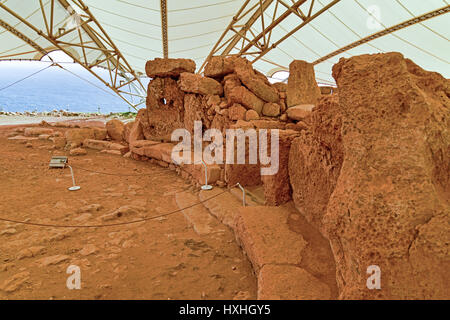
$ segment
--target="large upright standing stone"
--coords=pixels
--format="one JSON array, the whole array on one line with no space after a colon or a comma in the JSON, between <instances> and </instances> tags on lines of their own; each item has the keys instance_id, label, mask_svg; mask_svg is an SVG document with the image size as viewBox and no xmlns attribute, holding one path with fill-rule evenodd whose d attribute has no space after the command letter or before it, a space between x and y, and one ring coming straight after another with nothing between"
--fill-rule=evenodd
<instances>
[{"instance_id":1,"label":"large upright standing stone","mask_svg":"<svg viewBox=\"0 0 450 320\"><path fill-rule=\"evenodd\" d=\"M342 59L332 69L339 88L339 102L342 118L343 163L337 183L329 201L323 221L336 261L337 278L341 298L352 299L449 299L450 241L450 90L449 81L437 73L425 71L398 53L375 54ZM374 289L375 269L381 270L380 289Z\"/></svg>"},{"instance_id":2,"label":"large upright standing stone","mask_svg":"<svg viewBox=\"0 0 450 320\"><path fill-rule=\"evenodd\" d=\"M289 74L286 103L288 108L300 104L316 104L321 96L320 90L315 80L315 75L313 65L305 61L299 60L294 60L289 66Z\"/></svg>"}]
</instances>

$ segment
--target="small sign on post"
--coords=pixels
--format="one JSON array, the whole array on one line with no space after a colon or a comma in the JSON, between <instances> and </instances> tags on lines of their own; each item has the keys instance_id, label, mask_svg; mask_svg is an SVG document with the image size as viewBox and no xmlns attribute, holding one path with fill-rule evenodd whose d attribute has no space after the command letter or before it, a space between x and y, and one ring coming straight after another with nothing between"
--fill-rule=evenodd
<instances>
[{"instance_id":1,"label":"small sign on post","mask_svg":"<svg viewBox=\"0 0 450 320\"><path fill-rule=\"evenodd\" d=\"M68 157L66 156L52 156L49 165L50 168L65 168L65 167L68 162Z\"/></svg>"}]
</instances>

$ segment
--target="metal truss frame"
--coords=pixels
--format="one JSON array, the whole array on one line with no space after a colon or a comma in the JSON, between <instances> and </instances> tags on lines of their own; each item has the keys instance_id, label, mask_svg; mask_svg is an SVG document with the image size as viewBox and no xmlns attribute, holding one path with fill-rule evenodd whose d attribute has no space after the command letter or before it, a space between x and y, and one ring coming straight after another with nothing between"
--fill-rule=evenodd
<instances>
[{"instance_id":1,"label":"metal truss frame","mask_svg":"<svg viewBox=\"0 0 450 320\"><path fill-rule=\"evenodd\" d=\"M160 0L160 6L161 22L162 40L163 54L164 58L168 58L168 34L167 13L167 4L166 0Z\"/></svg>"},{"instance_id":2,"label":"metal truss frame","mask_svg":"<svg viewBox=\"0 0 450 320\"><path fill-rule=\"evenodd\" d=\"M5 4L0 2L0 9L2 9L21 22L21 26L25 25L31 31L47 40L52 45L48 48L43 48L34 41L12 26L4 21L0 19L0 26L19 38L34 48L36 52L45 55L56 50L61 50L76 62L82 66L94 76L114 92L128 104L136 110L138 106L145 102L146 90L140 79L142 75L135 72L126 59L82 0L51 0L45 6L42 0L39 0L40 8L45 29L41 31L19 14L11 9ZM68 30L61 28L55 29L54 13L56 5L60 5L69 12L79 12L79 25ZM109 71L109 79L105 80L97 73L94 67L102 67ZM90 61L86 53L86 49L98 52L98 56L94 61ZM74 38L71 42L62 41L61 38L69 34L73 34ZM81 48L81 56L71 49L75 47ZM140 102L136 104L133 101L133 96L142 98ZM135 92L128 91L124 88L129 88L133 86ZM126 80L117 79L119 76ZM84 34L84 38L81 30L81 28Z\"/></svg>"},{"instance_id":3,"label":"metal truss frame","mask_svg":"<svg viewBox=\"0 0 450 320\"><path fill-rule=\"evenodd\" d=\"M427 20L446 13L450 12L450 5L443 7L435 10L402 22L398 24L384 29L343 47L324 56L314 61L313 64L315 65L320 63L344 52L368 42L397 31L402 29Z\"/></svg>"},{"instance_id":4,"label":"metal truss frame","mask_svg":"<svg viewBox=\"0 0 450 320\"><path fill-rule=\"evenodd\" d=\"M229 56L234 55L241 56L245 56L253 63L261 59L276 66L277 64L267 59L263 59L263 56L276 47L285 40L305 26L341 0L334 0L318 10L314 0L301 0L297 1L291 0L292 4L287 3L285 0L260 0L255 5L250 5L250 0L246 0L236 14L212 49L200 68L199 72L202 72L205 66L212 56ZM284 20L290 15L294 15L298 17L301 22L296 27L277 40L271 42L272 31ZM274 3L273 13L270 20L266 18L264 12ZM261 31L256 33L253 27L258 21L261 25ZM300 8L303 4L307 4L308 10L303 12ZM238 53L231 53L234 49Z\"/></svg>"}]
</instances>

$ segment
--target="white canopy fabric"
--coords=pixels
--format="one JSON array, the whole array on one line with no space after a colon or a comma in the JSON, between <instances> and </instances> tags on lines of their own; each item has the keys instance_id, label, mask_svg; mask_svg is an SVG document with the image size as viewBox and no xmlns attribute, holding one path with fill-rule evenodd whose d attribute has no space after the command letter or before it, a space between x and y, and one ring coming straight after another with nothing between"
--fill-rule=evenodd
<instances>
[{"instance_id":1,"label":"white canopy fabric","mask_svg":"<svg viewBox=\"0 0 450 320\"><path fill-rule=\"evenodd\" d=\"M281 43L254 63L255 68L269 76L276 70L286 69L292 60L297 59L313 62L335 51L370 35L413 18L449 5L446 0L341 0ZM83 0L101 27L91 24L95 36L83 28L78 29L84 42L82 47L77 41L79 33L70 32L58 39L66 43L63 47L88 65L93 63L108 68L109 61L102 61L103 52L98 50L94 37L107 42L106 34L127 62L119 58L125 72L134 71L144 73L145 61L163 56L161 2L156 0ZM54 0L55 6L51 15L51 0L0 0L0 60L15 59L40 59L46 52L57 49L49 40L38 34L39 30L46 32L50 27L50 17L53 16L53 34L63 34L77 23L75 13L81 14L82 22L90 18L75 5L78 1ZM167 22L168 56L172 58L192 58L199 68L243 4L243 0L167 0ZM318 82L332 84L331 67L341 58L360 54L397 51L427 70L439 72L445 77L450 78L450 16L446 13L370 41L316 64L315 69ZM295 14L291 14L271 32L271 42L275 42L303 21ZM276 5L292 5L293 1L274 0L262 14L268 25L274 15ZM333 2L328 0L314 0L314 12ZM262 22L255 22L247 36L262 32ZM304 13L308 11L312 0L307 0L299 7ZM259 4L261 0L250 0L248 8ZM239 47L229 53L239 54ZM227 33L223 41L233 33ZM23 40L23 35L32 41ZM108 45L103 50L110 50Z\"/></svg>"}]
</instances>

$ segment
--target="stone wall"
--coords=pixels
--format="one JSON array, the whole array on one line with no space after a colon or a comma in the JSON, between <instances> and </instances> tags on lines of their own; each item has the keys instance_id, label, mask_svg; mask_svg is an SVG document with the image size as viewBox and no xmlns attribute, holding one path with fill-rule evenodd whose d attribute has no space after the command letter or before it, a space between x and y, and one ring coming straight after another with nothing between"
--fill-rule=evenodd
<instances>
[{"instance_id":1,"label":"stone wall","mask_svg":"<svg viewBox=\"0 0 450 320\"><path fill-rule=\"evenodd\" d=\"M311 111L313 105L296 105L289 111L286 106L288 95L288 85L283 83L271 84L265 76L253 68L250 62L243 58L231 57L213 57L205 68L204 75L195 74L195 63L188 59L157 59L148 61L146 65L147 75L152 78L148 86L146 109L139 111L135 124L136 128L127 128L128 139L137 139L129 136L133 131L135 137L138 131L145 140L169 142L171 133L178 128L184 128L194 133L194 121L202 121L202 131L212 128L221 130L225 134L226 129L275 129L299 132L308 128L303 120ZM238 182L245 186L264 184L269 204L281 204L291 199L291 191L288 180L287 167L289 150L292 139L288 138L281 145L281 173L276 177L283 176L283 181L288 183L288 187L283 187L280 183L274 184L274 177L261 180L260 165L226 164L219 164L222 170L223 183L233 185ZM132 147L132 157L141 158L143 156L134 152ZM302 94L291 88L291 94L297 96ZM307 85L316 89L317 85L313 78L313 83ZM292 133L286 135L282 132L281 137L293 137ZM312 67L305 62L298 62L302 65ZM301 83L306 86L309 77Z\"/></svg>"}]
</instances>

